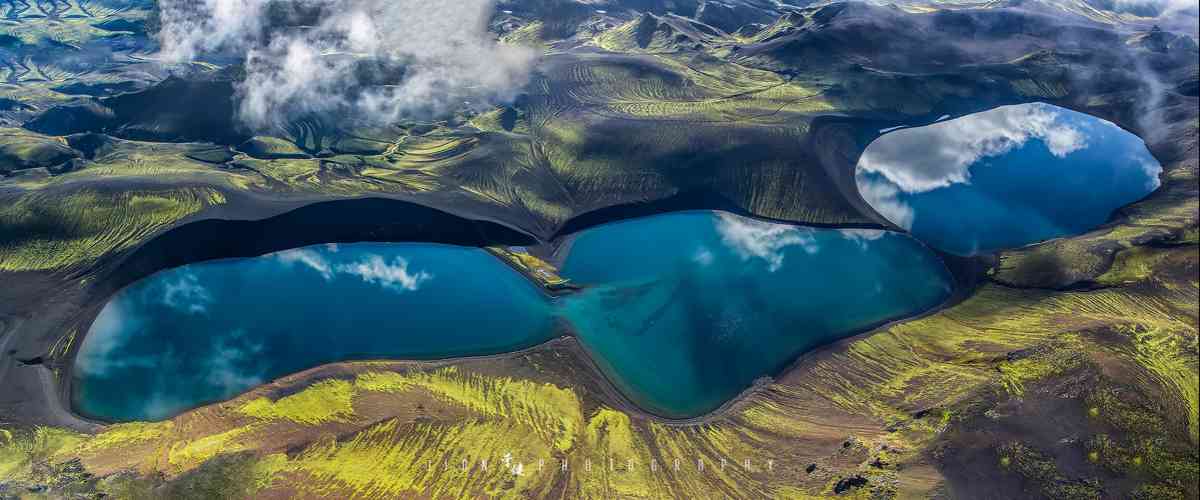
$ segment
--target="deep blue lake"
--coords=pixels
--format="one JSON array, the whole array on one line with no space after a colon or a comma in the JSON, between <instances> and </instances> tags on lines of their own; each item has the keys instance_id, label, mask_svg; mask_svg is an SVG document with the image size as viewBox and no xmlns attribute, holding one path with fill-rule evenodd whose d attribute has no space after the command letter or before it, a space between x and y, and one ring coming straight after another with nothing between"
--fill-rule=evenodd
<instances>
[{"instance_id":1,"label":"deep blue lake","mask_svg":"<svg viewBox=\"0 0 1200 500\"><path fill-rule=\"evenodd\" d=\"M779 372L801 353L888 320L920 313L945 301L951 290L951 279L937 255L907 235L886 231L819 229L768 223L724 213L681 212L609 224L583 231L574 241L561 273L588 289L564 300L563 310L582 343L616 386L639 407L661 416L683 419L709 412L752 385L754 379Z\"/></svg>"},{"instance_id":2,"label":"deep blue lake","mask_svg":"<svg viewBox=\"0 0 1200 500\"><path fill-rule=\"evenodd\" d=\"M76 362L75 405L84 414L112 420L161 419L197 405L226 399L260 383L328 362L368 358L431 359L506 352L537 344L563 332L557 327L564 318L609 379L637 405L660 416L684 418L709 412L750 386L759 377L775 374L803 352L890 319L913 315L942 303L951 291L951 278L937 256L911 237L887 231L818 229L769 223L718 212L698 211L667 214L598 226L576 235L562 272L585 290L553 301L542 295L531 282L482 250L432 244L349 244L306 247L254 258L205 262L160 272L121 291L104 307L84 340Z\"/></svg>"},{"instance_id":3,"label":"deep blue lake","mask_svg":"<svg viewBox=\"0 0 1200 500\"><path fill-rule=\"evenodd\" d=\"M556 334L549 304L533 284L484 250L436 244L363 244L308 246L255 258L205 262L160 272L121 291L104 307L84 340L76 362L75 405L82 413L112 420L159 419L200 404L226 399L258 384L328 362L350 359L387 358L428 359L507 352L541 343Z\"/></svg>"},{"instance_id":4,"label":"deep blue lake","mask_svg":"<svg viewBox=\"0 0 1200 500\"><path fill-rule=\"evenodd\" d=\"M856 179L862 197L884 217L934 247L957 255L975 255L1085 232L1106 222L1117 208L1141 199L1158 187L1161 168L1141 139L1102 119L1043 103L1033 103L1002 107L920 127L905 128L885 133L866 148L857 166Z\"/></svg>"}]
</instances>

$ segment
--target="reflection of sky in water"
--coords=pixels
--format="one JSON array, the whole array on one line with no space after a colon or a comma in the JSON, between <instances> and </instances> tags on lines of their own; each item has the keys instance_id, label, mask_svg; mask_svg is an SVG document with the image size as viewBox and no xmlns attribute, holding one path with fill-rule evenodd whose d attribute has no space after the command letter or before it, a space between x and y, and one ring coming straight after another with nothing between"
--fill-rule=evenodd
<instances>
[{"instance_id":1,"label":"reflection of sky in water","mask_svg":"<svg viewBox=\"0 0 1200 500\"><path fill-rule=\"evenodd\" d=\"M537 292L533 285L491 256L477 249L422 244L367 244L311 246L255 258L202 263L164 271L121 291L100 313L83 342L76 364L75 403L83 413L118 420L162 418L198 404L225 399L269 380L327 362L367 358L438 358L512 351L553 336L555 318L565 317L621 390L646 408L664 415L689 416L709 411L745 389L758 377L776 372L802 352L883 320L922 311L940 302L949 292L949 279L938 258L910 237L884 231L815 229L762 222L722 213L686 212L616 223L585 231L575 241L563 272L588 290L553 303Z\"/></svg>"},{"instance_id":2,"label":"reflection of sky in water","mask_svg":"<svg viewBox=\"0 0 1200 500\"><path fill-rule=\"evenodd\" d=\"M949 279L938 258L910 237L884 231L819 229L769 223L723 213L685 212L620 222L590 229L577 236L563 269L564 275L590 288L563 301L563 309L583 343L620 390L641 407L663 416L690 417L710 411L750 386L756 378L775 373L801 353L886 319L912 314L936 305L949 293Z\"/></svg>"},{"instance_id":3,"label":"reflection of sky in water","mask_svg":"<svg viewBox=\"0 0 1200 500\"><path fill-rule=\"evenodd\" d=\"M120 420L166 417L196 404L224 399L269 380L327 362L367 358L436 358L505 352L545 341L553 332L548 304L534 286L483 250L428 244L355 244L306 247L255 258L209 262L163 271L122 291L102 309L84 341L76 362L76 402L84 413Z\"/></svg>"},{"instance_id":4,"label":"reflection of sky in water","mask_svg":"<svg viewBox=\"0 0 1200 500\"><path fill-rule=\"evenodd\" d=\"M1106 221L1113 210L1143 197L1158 186L1159 164L1151 157L1141 140L1104 120L1046 104L1034 103L1003 107L921 127L906 128L887 133L868 146L859 161L856 177L860 193L880 214L933 245L952 253L970 254L1017 246L1088 230Z\"/></svg>"}]
</instances>

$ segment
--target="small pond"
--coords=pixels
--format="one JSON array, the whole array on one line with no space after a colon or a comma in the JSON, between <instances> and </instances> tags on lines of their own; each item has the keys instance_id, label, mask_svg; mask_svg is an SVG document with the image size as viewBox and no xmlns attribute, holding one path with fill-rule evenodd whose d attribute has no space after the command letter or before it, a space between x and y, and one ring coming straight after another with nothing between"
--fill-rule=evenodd
<instances>
[{"instance_id":1,"label":"small pond","mask_svg":"<svg viewBox=\"0 0 1200 500\"><path fill-rule=\"evenodd\" d=\"M975 255L1085 232L1108 221L1115 209L1141 199L1158 187L1161 167L1139 138L1102 119L1043 103L1034 103L1002 107L924 126L888 131L868 146L857 164L856 179L859 192L877 212L931 246L957 255Z\"/></svg>"},{"instance_id":2,"label":"small pond","mask_svg":"<svg viewBox=\"0 0 1200 500\"><path fill-rule=\"evenodd\" d=\"M637 405L662 417L685 418L709 412L752 385L757 378L778 373L801 353L889 320L916 314L941 304L951 292L951 279L938 256L907 235L887 231L819 229L765 222L724 213L681 212L603 225L580 233L573 243L562 274L589 289L564 301L564 312L582 343L616 386Z\"/></svg>"},{"instance_id":3,"label":"small pond","mask_svg":"<svg viewBox=\"0 0 1200 500\"><path fill-rule=\"evenodd\" d=\"M204 262L160 272L121 291L99 313L81 347L75 366L74 405L84 414L111 420L159 419L200 404L222 400L270 380L325 363L350 359L430 359L509 352L541 343L556 335L549 303L532 283L484 250L437 244L370 244L363 243L305 247L253 258Z\"/></svg>"}]
</instances>

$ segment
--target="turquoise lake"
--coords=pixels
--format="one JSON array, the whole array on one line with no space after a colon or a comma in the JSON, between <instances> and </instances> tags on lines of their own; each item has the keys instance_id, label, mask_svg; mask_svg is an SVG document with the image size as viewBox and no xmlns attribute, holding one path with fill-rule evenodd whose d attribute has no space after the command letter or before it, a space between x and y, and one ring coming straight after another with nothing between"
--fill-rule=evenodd
<instances>
[{"instance_id":1,"label":"turquoise lake","mask_svg":"<svg viewBox=\"0 0 1200 500\"><path fill-rule=\"evenodd\" d=\"M562 333L567 324L609 379L637 406L663 417L684 418L708 413L753 384L757 378L777 373L803 352L888 320L913 315L942 303L951 292L951 278L938 257L911 237L887 231L818 229L770 223L718 212L677 212L586 229L575 237L561 273L583 287L583 291L553 300L543 295L532 283L483 250L433 244L351 244L312 246L253 258L205 262L160 272L119 292L101 311L84 340L75 365L74 406L84 414L109 420L160 419L204 403L226 399L263 382L325 363L353 359L431 359L506 352L538 344Z\"/></svg>"},{"instance_id":2,"label":"turquoise lake","mask_svg":"<svg viewBox=\"0 0 1200 500\"><path fill-rule=\"evenodd\" d=\"M612 382L639 407L666 418L687 418L710 412L752 385L760 377L776 374L804 352L891 319L913 315L941 304L951 293L951 278L938 257L911 237L886 231L820 229L768 223L724 213L680 212L604 225L581 232L573 243L561 273L587 290L565 299L563 309L580 340Z\"/></svg>"},{"instance_id":3,"label":"turquoise lake","mask_svg":"<svg viewBox=\"0 0 1200 500\"><path fill-rule=\"evenodd\" d=\"M306 247L253 258L205 262L160 272L121 291L101 311L84 340L76 361L75 406L84 414L112 420L160 419L200 404L222 400L275 378L336 360L384 358L427 359L508 352L544 342L556 334L549 303L532 283L482 249L430 244L368 244L363 243Z\"/></svg>"},{"instance_id":4,"label":"turquoise lake","mask_svg":"<svg viewBox=\"0 0 1200 500\"><path fill-rule=\"evenodd\" d=\"M1102 119L1047 104L1035 103L1001 107L925 126L889 131L867 146L856 168L856 182L865 200L884 217L934 247L958 255L975 255L1085 232L1107 222L1116 209L1140 199L1158 187L1161 168L1141 139Z\"/></svg>"}]
</instances>

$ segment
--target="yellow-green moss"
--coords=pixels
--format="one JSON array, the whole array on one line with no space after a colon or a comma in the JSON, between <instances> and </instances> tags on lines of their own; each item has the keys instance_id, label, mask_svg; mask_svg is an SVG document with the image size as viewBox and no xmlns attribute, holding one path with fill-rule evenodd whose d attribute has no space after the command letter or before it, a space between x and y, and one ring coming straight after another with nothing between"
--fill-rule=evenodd
<instances>
[{"instance_id":1,"label":"yellow-green moss","mask_svg":"<svg viewBox=\"0 0 1200 500\"><path fill-rule=\"evenodd\" d=\"M247 449L250 443L247 438L259 428L253 425L239 427L235 427L225 431L192 439L178 441L171 445L168 452L168 463L177 470L187 470L195 467L219 454L232 453Z\"/></svg>"},{"instance_id":2,"label":"yellow-green moss","mask_svg":"<svg viewBox=\"0 0 1200 500\"><path fill-rule=\"evenodd\" d=\"M416 372L404 375L402 380L390 375L374 374L360 375L356 385L394 391L406 389L411 386L427 390L436 396L467 407L481 414L493 417L515 420L529 426L541 435L553 440L557 449L566 450L572 446L576 434L582 425L581 403L573 390L504 377L483 377L476 374L463 375L452 367L431 372Z\"/></svg>"},{"instance_id":3,"label":"yellow-green moss","mask_svg":"<svg viewBox=\"0 0 1200 500\"><path fill-rule=\"evenodd\" d=\"M517 491L548 493L549 479L555 468L533 462L533 457L547 457L550 451L529 429L514 422L492 421L468 421L455 425L422 424L402 425L394 420L367 428L342 441L327 439L319 441L291 459L277 459L271 466L277 471L292 474L302 479L291 484L307 494L348 498L408 497L421 496L457 498L471 496L467 491L480 491L489 496L511 497Z\"/></svg>"},{"instance_id":4,"label":"yellow-green moss","mask_svg":"<svg viewBox=\"0 0 1200 500\"><path fill-rule=\"evenodd\" d=\"M0 477L16 479L28 478L31 472L30 468L36 462L54 459L71 454L85 440L86 436L66 429L47 427L37 427L29 431L5 431L6 440L0 444Z\"/></svg>"},{"instance_id":5,"label":"yellow-green moss","mask_svg":"<svg viewBox=\"0 0 1200 500\"><path fill-rule=\"evenodd\" d=\"M97 435L92 436L80 445L75 451L81 454L98 454L114 451L119 448L155 440L162 438L174 428L174 423L170 421L160 422L135 422L116 424L107 427Z\"/></svg>"},{"instance_id":6,"label":"yellow-green moss","mask_svg":"<svg viewBox=\"0 0 1200 500\"><path fill-rule=\"evenodd\" d=\"M205 207L223 202L223 195L210 189L192 188L110 193L85 190L66 195L32 192L19 197L10 204L0 207L0 235L5 235L0 244L0 271L50 270L87 264L102 256L117 253L132 246L181 219L197 212Z\"/></svg>"},{"instance_id":7,"label":"yellow-green moss","mask_svg":"<svg viewBox=\"0 0 1200 500\"><path fill-rule=\"evenodd\" d=\"M345 421L353 416L352 396L354 387L352 383L344 380L331 379L321 381L295 394L272 401L265 397L256 398L237 407L236 411L241 414L265 421L285 419L301 424L312 425L337 421Z\"/></svg>"}]
</instances>

